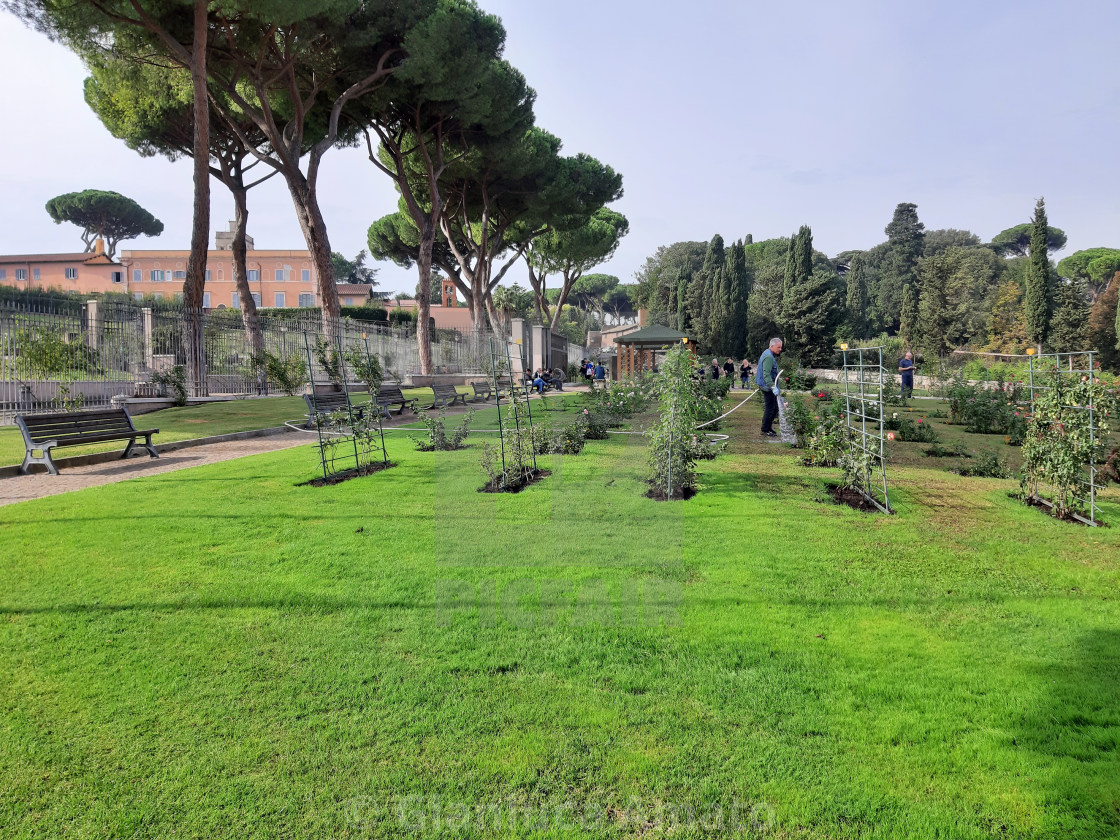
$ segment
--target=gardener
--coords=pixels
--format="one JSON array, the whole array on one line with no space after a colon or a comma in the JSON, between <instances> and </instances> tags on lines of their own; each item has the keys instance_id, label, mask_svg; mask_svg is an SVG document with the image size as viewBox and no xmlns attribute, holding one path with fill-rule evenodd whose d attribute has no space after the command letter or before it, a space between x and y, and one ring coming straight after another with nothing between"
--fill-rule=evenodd
<instances>
[{"instance_id":1,"label":"gardener","mask_svg":"<svg viewBox=\"0 0 1120 840\"><path fill-rule=\"evenodd\" d=\"M899 362L898 369L901 375L901 398L904 400L912 396L914 384L914 371L915 367L912 351L907 351L904 356Z\"/></svg>"},{"instance_id":2,"label":"gardener","mask_svg":"<svg viewBox=\"0 0 1120 840\"><path fill-rule=\"evenodd\" d=\"M783 342L781 338L775 337L770 340L768 349L761 355L756 372L756 383L763 394L764 402L764 409L761 434L768 437L778 437L777 433L773 431L772 426L773 421L778 415L778 400L780 393L778 378L778 360L783 348Z\"/></svg>"}]
</instances>

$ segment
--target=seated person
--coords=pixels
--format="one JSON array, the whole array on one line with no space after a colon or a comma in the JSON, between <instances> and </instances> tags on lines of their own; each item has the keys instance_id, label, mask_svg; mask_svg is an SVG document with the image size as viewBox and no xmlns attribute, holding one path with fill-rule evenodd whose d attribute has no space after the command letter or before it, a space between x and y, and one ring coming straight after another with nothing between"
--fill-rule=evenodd
<instances>
[{"instance_id":1,"label":"seated person","mask_svg":"<svg viewBox=\"0 0 1120 840\"><path fill-rule=\"evenodd\" d=\"M539 370L532 375L532 387L538 390L538 393L543 394L547 383L545 382Z\"/></svg>"}]
</instances>

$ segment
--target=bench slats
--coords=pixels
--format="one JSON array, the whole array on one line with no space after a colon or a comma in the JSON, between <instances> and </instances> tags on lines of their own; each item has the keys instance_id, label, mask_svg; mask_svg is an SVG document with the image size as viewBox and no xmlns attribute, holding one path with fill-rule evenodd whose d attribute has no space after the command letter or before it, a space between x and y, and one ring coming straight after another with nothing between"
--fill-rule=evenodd
<instances>
[{"instance_id":1,"label":"bench slats","mask_svg":"<svg viewBox=\"0 0 1120 840\"><path fill-rule=\"evenodd\" d=\"M126 409L122 407L117 409L38 415L17 415L16 421L24 441L26 452L21 472L26 474L30 465L36 463L44 464L52 475L59 473L51 457L51 449L84 444L119 440L129 442L121 457L127 457L138 439L145 438L144 446L152 457L159 457L151 442L151 436L158 433L158 429L136 429ZM40 455L33 455L36 450Z\"/></svg>"}]
</instances>

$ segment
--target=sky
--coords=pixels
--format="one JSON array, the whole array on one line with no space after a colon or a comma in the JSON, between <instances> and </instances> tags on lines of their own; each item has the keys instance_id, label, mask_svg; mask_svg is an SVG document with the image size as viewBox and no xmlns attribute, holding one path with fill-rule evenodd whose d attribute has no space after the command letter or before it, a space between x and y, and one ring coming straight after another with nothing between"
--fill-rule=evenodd
<instances>
[{"instance_id":1,"label":"sky","mask_svg":"<svg viewBox=\"0 0 1120 840\"><path fill-rule=\"evenodd\" d=\"M898 2L894 0L787 0L780 2L693 0L681 7L635 0L480 0L480 6L502 18L507 31L506 56L537 90L537 123L563 139L565 154L589 153L623 174L625 194L613 207L628 216L631 230L612 259L597 269L629 281L658 246L682 240L771 238L811 225L816 248L829 254L877 245L897 203L914 202L927 229L962 227L987 240L1003 229L1029 220L1036 198L1045 196L1050 222L1070 236L1064 255L1091 246L1120 246L1120 76L1113 67L1120 6L1115 0ZM192 195L190 163L138 157L104 129L82 100L83 66L72 54L0 11L0 253L81 251L78 228L52 223L43 205L56 194L94 188L118 191L136 200L166 224L160 239L137 239L121 247L189 247ZM351 256L365 247L370 222L396 209L396 191L359 150L334 150L325 157L319 190L333 249ZM259 248L304 248L287 190L277 177L250 193L250 232ZM415 272L380 263L381 288L412 292ZM213 183L212 229L232 218L232 203L218 182ZM528 285L520 265L506 279Z\"/></svg>"}]
</instances>

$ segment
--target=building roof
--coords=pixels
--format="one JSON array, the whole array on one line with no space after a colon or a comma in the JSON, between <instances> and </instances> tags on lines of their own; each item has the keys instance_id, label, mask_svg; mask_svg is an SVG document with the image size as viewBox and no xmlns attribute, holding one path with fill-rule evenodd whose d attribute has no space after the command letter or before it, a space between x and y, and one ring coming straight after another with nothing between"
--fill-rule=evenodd
<instances>
[{"instance_id":1,"label":"building roof","mask_svg":"<svg viewBox=\"0 0 1120 840\"><path fill-rule=\"evenodd\" d=\"M337 286L338 295L357 295L367 297L372 297L373 286L369 284L357 283L339 283L335 285Z\"/></svg>"},{"instance_id":2,"label":"building roof","mask_svg":"<svg viewBox=\"0 0 1120 840\"><path fill-rule=\"evenodd\" d=\"M9 256L0 256L0 263L6 264L17 263L52 263L61 262L91 264L118 264L103 253L89 252L79 252L77 253L47 254L13 255Z\"/></svg>"},{"instance_id":3,"label":"building roof","mask_svg":"<svg viewBox=\"0 0 1120 840\"><path fill-rule=\"evenodd\" d=\"M613 340L618 344L632 345L636 344L662 346L679 343L683 340L692 341L691 337L685 333L659 325L652 325L617 337Z\"/></svg>"}]
</instances>

